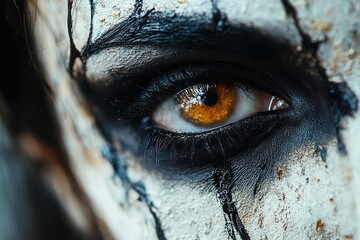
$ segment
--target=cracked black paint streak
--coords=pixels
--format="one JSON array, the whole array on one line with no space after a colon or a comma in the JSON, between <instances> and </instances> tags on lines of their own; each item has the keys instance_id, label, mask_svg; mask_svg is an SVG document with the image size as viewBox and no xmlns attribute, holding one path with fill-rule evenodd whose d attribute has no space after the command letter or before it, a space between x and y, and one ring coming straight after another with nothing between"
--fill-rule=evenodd
<instances>
[{"instance_id":1,"label":"cracked black paint streak","mask_svg":"<svg viewBox=\"0 0 360 240\"><path fill-rule=\"evenodd\" d=\"M87 45L90 45L93 34L93 22L95 11L95 7L94 2L93 0L89 0L90 8L90 25L89 34L87 42Z\"/></svg>"},{"instance_id":2,"label":"cracked black paint streak","mask_svg":"<svg viewBox=\"0 0 360 240\"><path fill-rule=\"evenodd\" d=\"M120 159L116 155L115 149L110 148L106 148L108 149L103 149L102 153L103 157L109 161L113 168L115 173L120 179L125 186L129 189L133 189L138 195L140 200L144 202L148 208L150 213L154 219L155 225L155 229L159 240L166 240L164 232L162 228L162 225L160 220L155 212L156 208L151 200L147 194L146 189L143 183L139 181L140 182L133 182L129 177L127 171L127 167L125 163Z\"/></svg>"},{"instance_id":3,"label":"cracked black paint streak","mask_svg":"<svg viewBox=\"0 0 360 240\"><path fill-rule=\"evenodd\" d=\"M303 31L301 27L298 19L297 12L296 10L288 0L282 0L282 3L284 7L286 14L293 19L295 26L300 35L302 39L302 43L303 47L304 48L310 52L315 55L317 52L320 42L313 42L308 34Z\"/></svg>"},{"instance_id":4,"label":"cracked black paint streak","mask_svg":"<svg viewBox=\"0 0 360 240\"><path fill-rule=\"evenodd\" d=\"M76 58L80 58L81 60L81 56L80 52L76 47L74 43L72 34L73 30L72 18L72 14L73 0L68 0L68 12L67 19L68 29L68 33L70 41L70 56L68 70L71 76L73 76L73 67L75 63Z\"/></svg>"},{"instance_id":5,"label":"cracked black paint streak","mask_svg":"<svg viewBox=\"0 0 360 240\"><path fill-rule=\"evenodd\" d=\"M154 10L155 9L151 9L144 12L143 9L143 1L141 0L135 0L134 9L131 15L129 18L122 22L120 24L115 31L122 31L126 28L130 36L134 33L138 32L144 25L147 21L149 16ZM87 59L89 55L90 54L98 51L95 47L94 49L93 43L89 41L87 45L82 49L82 54L85 59ZM126 36L123 37L126 38L126 41L130 41L132 37ZM102 37L101 37L96 40L97 41L101 41Z\"/></svg>"},{"instance_id":6,"label":"cracked black paint streak","mask_svg":"<svg viewBox=\"0 0 360 240\"><path fill-rule=\"evenodd\" d=\"M314 42L308 34L304 32L300 25L296 9L294 7L288 0L281 0L285 10L286 14L293 19L296 28L302 39L302 50L303 54L307 54L311 56L311 59L314 63L312 67L316 72L321 81L325 82L328 87L328 91L331 99L332 121L335 130L338 146L338 151L343 154L346 154L346 149L341 132L343 128L341 121L342 117L348 116L352 116L358 109L358 100L352 90L347 86L346 82L338 83L334 83L329 81L325 68L321 65L320 60L317 54L319 46L321 42ZM325 156L321 155L322 159L326 159L326 153Z\"/></svg>"},{"instance_id":7,"label":"cracked black paint streak","mask_svg":"<svg viewBox=\"0 0 360 240\"><path fill-rule=\"evenodd\" d=\"M223 29L224 23L225 23L227 19L225 15L220 11L217 5L217 0L211 0L212 6L212 19L213 27L214 31L222 31Z\"/></svg>"},{"instance_id":8,"label":"cracked black paint streak","mask_svg":"<svg viewBox=\"0 0 360 240\"><path fill-rule=\"evenodd\" d=\"M235 229L242 240L249 240L250 238L240 218L234 202L233 201L232 197L233 177L233 173L231 168L229 164L225 163L224 165L220 166L215 166L215 170L212 173L212 180L217 192L217 198L219 199L222 209L224 213L225 223L225 227L231 239L236 239L235 233Z\"/></svg>"}]
</instances>

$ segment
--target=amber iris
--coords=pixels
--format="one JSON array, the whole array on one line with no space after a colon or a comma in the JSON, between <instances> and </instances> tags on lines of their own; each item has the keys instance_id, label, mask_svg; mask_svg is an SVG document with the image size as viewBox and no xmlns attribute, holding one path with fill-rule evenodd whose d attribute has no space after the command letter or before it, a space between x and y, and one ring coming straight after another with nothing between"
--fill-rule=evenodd
<instances>
[{"instance_id":1,"label":"amber iris","mask_svg":"<svg viewBox=\"0 0 360 240\"><path fill-rule=\"evenodd\" d=\"M222 122L226 120L234 110L236 102L236 87L221 83L212 84L200 84L192 86L176 94L174 99L178 110L183 118L192 123L201 126L211 126Z\"/></svg>"}]
</instances>

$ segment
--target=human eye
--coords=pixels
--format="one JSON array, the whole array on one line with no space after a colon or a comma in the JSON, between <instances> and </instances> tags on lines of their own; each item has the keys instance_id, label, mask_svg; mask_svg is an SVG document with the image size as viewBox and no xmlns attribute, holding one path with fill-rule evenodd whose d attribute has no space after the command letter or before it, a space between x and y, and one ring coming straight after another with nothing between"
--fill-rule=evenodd
<instances>
[{"instance_id":1,"label":"human eye","mask_svg":"<svg viewBox=\"0 0 360 240\"><path fill-rule=\"evenodd\" d=\"M226 76L218 76L214 75L210 77L207 83L195 84L169 96L155 108L150 117L152 124L157 128L179 133L198 133L208 131L228 125L239 121L256 113L261 112L283 109L287 108L288 104L282 99L274 96L256 88L254 88L240 82L235 83L227 81Z\"/></svg>"},{"instance_id":2,"label":"human eye","mask_svg":"<svg viewBox=\"0 0 360 240\"><path fill-rule=\"evenodd\" d=\"M155 164L179 166L204 166L229 159L259 144L263 139L268 137L282 126L288 117L288 109L291 109L291 98L288 91L281 87L281 83L254 69L238 64L221 61L200 62L171 67L161 72L157 72L142 84L135 87L134 94L126 100L117 93L110 101L118 111L118 128L126 128L130 126L136 130L137 142L140 156L143 156L144 160ZM143 79L137 76L130 79ZM134 123L127 126L127 122Z\"/></svg>"},{"instance_id":3,"label":"human eye","mask_svg":"<svg viewBox=\"0 0 360 240\"><path fill-rule=\"evenodd\" d=\"M236 159L239 166L249 165L245 168L256 168L254 164L263 164L256 161L252 162L252 157L263 156L264 160L271 156L269 164L287 153L293 148L319 140L331 126L328 109L327 85L318 80L310 71L295 49L286 43L246 30L239 35L223 36L206 36L204 43L197 39L187 45L189 49L185 48L183 43L175 43L171 48L158 42L168 40L160 38L151 39L149 44L136 43L122 47L113 42L110 34L102 38L100 42L85 49L87 76L81 88L93 105L95 114L111 141L119 141L150 166L191 167L204 167ZM256 50L249 51L248 45L257 46ZM224 37L225 44L218 39ZM213 42L207 39L214 38Z\"/></svg>"},{"instance_id":4,"label":"human eye","mask_svg":"<svg viewBox=\"0 0 360 240\"><path fill-rule=\"evenodd\" d=\"M143 117L140 127L140 150L145 160L165 164L172 162L176 164L199 166L206 165L233 157L242 151L255 145L275 130L281 122L281 113L289 107L288 98L281 88L273 84L271 79L264 75L245 67L229 63L199 63L181 67L162 74L140 96L141 102L151 106L144 109L149 109ZM141 108L135 104L128 109L135 109L139 112ZM264 90L266 85L271 94Z\"/></svg>"}]
</instances>

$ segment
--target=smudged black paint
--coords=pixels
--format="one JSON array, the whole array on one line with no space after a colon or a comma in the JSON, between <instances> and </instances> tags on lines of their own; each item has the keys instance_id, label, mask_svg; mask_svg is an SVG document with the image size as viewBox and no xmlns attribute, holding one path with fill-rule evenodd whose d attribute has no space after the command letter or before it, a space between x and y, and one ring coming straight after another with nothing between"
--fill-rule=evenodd
<instances>
[{"instance_id":1,"label":"smudged black paint","mask_svg":"<svg viewBox=\"0 0 360 240\"><path fill-rule=\"evenodd\" d=\"M103 149L102 153L103 157L109 161L113 168L115 172L122 182L128 189L132 189L139 195L139 199L145 203L149 210L154 220L155 224L155 229L159 240L166 240L164 232L162 228L161 222L157 215L155 211L156 208L151 200L147 194L146 189L143 183L139 181L134 183L129 177L127 172L127 168L126 164L122 160L117 157L114 149L110 147L110 148Z\"/></svg>"},{"instance_id":2,"label":"smudged black paint","mask_svg":"<svg viewBox=\"0 0 360 240\"><path fill-rule=\"evenodd\" d=\"M317 54L319 46L321 42L314 42L308 34L304 32L300 25L296 9L288 0L281 0L284 7L286 14L293 19L296 28L298 32L302 39L302 52L305 54L309 54L313 63L314 63L312 67L318 75L319 79L327 84L331 102L332 118L332 122L335 129L338 146L338 151L343 154L346 154L346 147L343 141L341 133L342 128L341 121L342 117L348 116L352 116L356 112L358 108L358 101L355 95L345 82L339 83L333 83L329 81L325 68L321 65L320 60Z\"/></svg>"},{"instance_id":3,"label":"smudged black paint","mask_svg":"<svg viewBox=\"0 0 360 240\"><path fill-rule=\"evenodd\" d=\"M332 121L335 127L338 144L338 149L340 153L346 154L346 147L343 140L341 133L342 127L341 122L342 117L347 116L352 116L358 109L358 100L352 90L347 86L346 81L341 83L331 83L329 92L331 97L333 101L333 117Z\"/></svg>"},{"instance_id":4,"label":"smudged black paint","mask_svg":"<svg viewBox=\"0 0 360 240\"><path fill-rule=\"evenodd\" d=\"M220 166L215 166L215 169L212 174L213 183L216 189L217 196L219 200L223 210L225 219L225 227L231 239L236 239L235 234L234 228L242 240L249 240L250 238L240 218L234 202L232 198L232 189L234 184L233 177L233 172L229 163L226 163Z\"/></svg>"}]
</instances>

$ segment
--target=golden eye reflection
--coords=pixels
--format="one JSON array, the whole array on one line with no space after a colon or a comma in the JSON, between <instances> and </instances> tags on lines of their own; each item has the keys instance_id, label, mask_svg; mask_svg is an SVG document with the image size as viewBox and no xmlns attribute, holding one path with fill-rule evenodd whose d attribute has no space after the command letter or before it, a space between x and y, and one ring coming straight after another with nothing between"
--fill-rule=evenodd
<instances>
[{"instance_id":1,"label":"golden eye reflection","mask_svg":"<svg viewBox=\"0 0 360 240\"><path fill-rule=\"evenodd\" d=\"M192 123L201 126L208 126L223 122L229 117L235 108L237 95L236 88L235 86L229 86L223 83L216 84L201 84L190 87L176 94L174 98L176 106L183 118Z\"/></svg>"}]
</instances>

